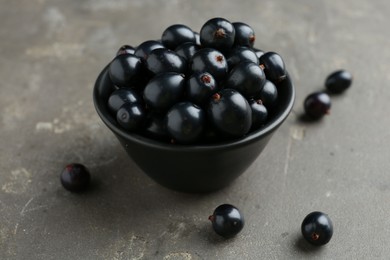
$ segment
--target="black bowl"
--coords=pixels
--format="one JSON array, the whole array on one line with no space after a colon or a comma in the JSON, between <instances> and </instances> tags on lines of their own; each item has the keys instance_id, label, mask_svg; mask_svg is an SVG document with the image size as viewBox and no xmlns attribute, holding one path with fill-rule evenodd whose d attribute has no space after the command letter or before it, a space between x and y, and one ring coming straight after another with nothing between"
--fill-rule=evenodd
<instances>
[{"instance_id":1,"label":"black bowl","mask_svg":"<svg viewBox=\"0 0 390 260\"><path fill-rule=\"evenodd\" d=\"M150 177L158 183L168 188L185 192L211 192L225 187L243 173L256 159L265 147L273 134L288 116L294 104L295 91L289 75L278 87L278 105L274 110L271 119L264 127L247 135L240 139L228 142L208 145L179 145L160 142L140 135L127 132L121 128L108 110L107 101L110 94L115 88L111 83L106 66L97 78L93 93L95 107L102 120L115 135L133 161Z\"/></svg>"}]
</instances>

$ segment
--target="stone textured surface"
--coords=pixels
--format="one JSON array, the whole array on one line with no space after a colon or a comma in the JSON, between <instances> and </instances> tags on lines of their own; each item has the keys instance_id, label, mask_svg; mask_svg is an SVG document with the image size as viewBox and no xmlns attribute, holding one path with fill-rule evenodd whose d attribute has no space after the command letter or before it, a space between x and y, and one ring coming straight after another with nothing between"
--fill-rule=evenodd
<instances>
[{"instance_id":1,"label":"stone textured surface","mask_svg":"<svg viewBox=\"0 0 390 260\"><path fill-rule=\"evenodd\" d=\"M388 33L390 2L381 0L312 1L308 0L286 1L246 1L112 0L60 1L36 0L0 1L0 209L0 259L269 259L387 259L390 254L388 243L390 182L389 161L390 92L388 88L390 80L390 40ZM257 35L256 47L279 52L284 58L296 86L297 96L293 113L275 135L257 161L236 181L226 189L208 195L193 195L174 192L157 185L141 172L127 156L114 137L97 116L92 103L92 88L98 73L111 59L119 46L126 43L136 45L147 39L158 39L165 28L173 23L184 23L198 31L206 20L216 16L248 23L254 28ZM323 89L324 80L329 73L342 67L354 74L354 85L343 95L333 97L332 114L319 122L311 123L300 121L303 100L310 92ZM231 203L240 208L246 218L246 226L239 236L231 240L223 240L213 234L207 217L220 203ZM335 228L333 240L326 246L318 249L309 246L300 239L300 224L306 214L315 210L327 212L333 220ZM74 161L81 162L90 168L93 178L92 189L87 193L75 195L62 189L58 176L64 165Z\"/></svg>"}]
</instances>

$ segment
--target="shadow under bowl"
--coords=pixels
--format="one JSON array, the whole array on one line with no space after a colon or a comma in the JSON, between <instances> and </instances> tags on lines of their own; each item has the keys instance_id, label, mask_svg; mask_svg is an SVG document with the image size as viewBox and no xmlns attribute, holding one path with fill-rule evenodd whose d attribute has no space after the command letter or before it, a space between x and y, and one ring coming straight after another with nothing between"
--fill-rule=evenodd
<instances>
[{"instance_id":1,"label":"shadow under bowl","mask_svg":"<svg viewBox=\"0 0 390 260\"><path fill-rule=\"evenodd\" d=\"M294 87L289 76L278 85L278 103L265 126L258 130L249 133L245 137L228 142L200 145L179 145L160 142L134 133L127 132L121 128L108 110L107 103L109 96L115 88L111 81L106 67L102 71L96 81L93 92L94 105L98 114L107 127L112 131L128 154L138 167L152 179L166 188L184 192L212 192L225 187L242 174L256 159L266 146L271 137L288 116L294 104L295 94Z\"/></svg>"}]
</instances>

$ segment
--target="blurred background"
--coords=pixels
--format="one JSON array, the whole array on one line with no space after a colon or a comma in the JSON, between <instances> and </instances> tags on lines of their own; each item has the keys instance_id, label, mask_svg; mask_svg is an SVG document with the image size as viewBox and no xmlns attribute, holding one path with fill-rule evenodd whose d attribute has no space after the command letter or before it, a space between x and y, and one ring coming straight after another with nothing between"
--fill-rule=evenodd
<instances>
[{"instance_id":1,"label":"blurred background","mask_svg":"<svg viewBox=\"0 0 390 260\"><path fill-rule=\"evenodd\" d=\"M278 0L242 1L138 0L132 1L76 0L0 0L0 251L0 259L303 259L386 259L390 253L388 245L390 178L388 173L390 148L389 116L390 40L388 33L390 6L388 1L347 0L343 1ZM207 20L214 17L224 17L232 22L239 21L249 24L256 33L256 48L281 53L295 85L297 96L293 111L254 164L229 187L211 194L183 194L163 188L144 175L128 157L115 138L98 117L92 102L92 88L99 73L110 61L123 43L135 46L146 40L159 39L166 27L180 22L198 31ZM299 120L303 110L302 101L311 92L324 89L324 80L332 71L345 68L354 75L353 85L346 93L332 97L332 113L318 122L303 122ZM304 217L313 210L325 211L332 218L335 226L334 236L328 245L318 249L308 246L300 237L300 226ZM225 240L215 235L207 218L218 204L230 203L240 208L246 218L246 226L235 239ZM81 162L90 169L93 181L90 191L82 194L72 194L63 189L59 181L59 174L64 166L71 162Z\"/></svg>"}]
</instances>

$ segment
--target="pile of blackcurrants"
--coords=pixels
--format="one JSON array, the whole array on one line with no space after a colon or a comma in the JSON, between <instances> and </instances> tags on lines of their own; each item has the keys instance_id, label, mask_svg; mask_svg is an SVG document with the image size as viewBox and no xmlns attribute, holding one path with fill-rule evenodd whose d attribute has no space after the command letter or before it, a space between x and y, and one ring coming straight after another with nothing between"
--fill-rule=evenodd
<instances>
[{"instance_id":1,"label":"pile of blackcurrants","mask_svg":"<svg viewBox=\"0 0 390 260\"><path fill-rule=\"evenodd\" d=\"M275 52L264 52L254 47L255 35L253 28L242 22L230 22L223 18L214 18L207 21L198 33L183 24L172 25L165 29L160 40L148 40L135 47L124 45L118 49L115 57L108 66L109 76L115 88L108 100L108 108L121 127L130 133L134 132L156 140L180 144L209 143L243 137L249 133L259 129L267 123L278 100L278 86L287 76L284 62L281 56Z\"/></svg>"}]
</instances>

